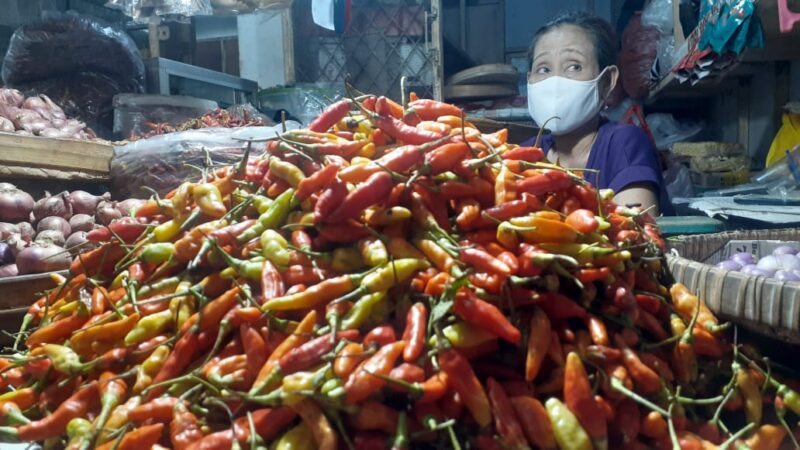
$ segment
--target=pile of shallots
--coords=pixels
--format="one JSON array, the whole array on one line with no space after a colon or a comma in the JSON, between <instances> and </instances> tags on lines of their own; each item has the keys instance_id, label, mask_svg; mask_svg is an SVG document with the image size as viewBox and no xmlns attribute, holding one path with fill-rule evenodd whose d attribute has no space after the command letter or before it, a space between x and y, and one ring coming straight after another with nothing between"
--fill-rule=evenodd
<instances>
[{"instance_id":1,"label":"pile of shallots","mask_svg":"<svg viewBox=\"0 0 800 450\"><path fill-rule=\"evenodd\" d=\"M9 183L0 183L0 278L28 274L62 270L68 268L74 254L90 249L92 245L86 238L86 234L95 228L109 224L113 220L129 215L131 210L141 204L142 200L132 199L117 203L110 200L110 194L98 196L79 190L51 195L46 192L44 197L35 202L32 196Z\"/></svg>"},{"instance_id":2,"label":"pile of shallots","mask_svg":"<svg viewBox=\"0 0 800 450\"><path fill-rule=\"evenodd\" d=\"M88 140L97 138L95 133L79 120L66 118L65 112L48 97L44 95L26 97L16 89L0 88L0 132L5 132L31 136L39 136L51 138L67 138Z\"/></svg>"}]
</instances>

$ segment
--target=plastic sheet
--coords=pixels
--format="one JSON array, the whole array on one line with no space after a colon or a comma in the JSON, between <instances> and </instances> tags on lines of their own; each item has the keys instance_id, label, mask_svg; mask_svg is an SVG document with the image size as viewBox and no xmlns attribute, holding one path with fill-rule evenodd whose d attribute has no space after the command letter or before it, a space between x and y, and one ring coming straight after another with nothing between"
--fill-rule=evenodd
<instances>
[{"instance_id":1,"label":"plastic sheet","mask_svg":"<svg viewBox=\"0 0 800 450\"><path fill-rule=\"evenodd\" d=\"M160 135L130 143L116 148L111 164L112 193L119 198L148 198L152 193L142 188L146 186L163 195L176 187L186 179L198 179L199 173L192 166L203 167L209 162L214 165L233 164L240 160L247 146L246 139L261 140L275 137L281 130L280 126L273 127L248 127L232 129L222 128L210 128ZM265 142L254 142L251 148L251 155L263 154L265 147ZM300 124L295 122L287 122L287 129L300 128Z\"/></svg>"}]
</instances>

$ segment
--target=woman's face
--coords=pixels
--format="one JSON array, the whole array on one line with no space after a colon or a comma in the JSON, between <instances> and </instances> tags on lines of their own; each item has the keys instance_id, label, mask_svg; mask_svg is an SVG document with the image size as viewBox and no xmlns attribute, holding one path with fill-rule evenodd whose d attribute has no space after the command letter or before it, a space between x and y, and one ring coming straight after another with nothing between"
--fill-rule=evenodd
<instances>
[{"instance_id":1,"label":"woman's face","mask_svg":"<svg viewBox=\"0 0 800 450\"><path fill-rule=\"evenodd\" d=\"M535 83L546 79L552 76L559 76L576 80L586 81L595 79L600 73L595 48L589 33L582 28L571 24L565 24L551 30L540 37L534 49L532 66L528 75L528 83Z\"/></svg>"}]
</instances>

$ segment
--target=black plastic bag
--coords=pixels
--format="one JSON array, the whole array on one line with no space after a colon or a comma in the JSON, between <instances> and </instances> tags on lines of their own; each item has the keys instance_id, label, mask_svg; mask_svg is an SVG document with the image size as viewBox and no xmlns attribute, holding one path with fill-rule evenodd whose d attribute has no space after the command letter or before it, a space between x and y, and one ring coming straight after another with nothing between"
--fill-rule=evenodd
<instances>
[{"instance_id":1,"label":"black plastic bag","mask_svg":"<svg viewBox=\"0 0 800 450\"><path fill-rule=\"evenodd\" d=\"M43 20L20 27L13 33L2 67L2 78L6 85L16 86L38 80L56 78L83 72L95 72L105 74L120 84L130 84L134 89L127 92L141 92L144 86L145 69L137 48L133 40L123 31L100 20L72 13L48 13Z\"/></svg>"}]
</instances>

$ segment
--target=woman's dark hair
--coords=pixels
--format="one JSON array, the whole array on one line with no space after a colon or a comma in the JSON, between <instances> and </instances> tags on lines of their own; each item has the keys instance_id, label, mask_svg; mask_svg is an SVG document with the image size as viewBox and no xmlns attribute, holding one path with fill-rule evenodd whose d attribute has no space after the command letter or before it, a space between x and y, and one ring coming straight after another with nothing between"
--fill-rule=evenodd
<instances>
[{"instance_id":1,"label":"woman's dark hair","mask_svg":"<svg viewBox=\"0 0 800 450\"><path fill-rule=\"evenodd\" d=\"M535 47L538 41L543 35L552 30L564 25L572 25L577 26L583 29L589 34L594 45L598 64L598 68L602 71L605 67L616 64L617 52L617 43L614 31L610 24L603 19L595 15L585 12L567 12L559 15L538 29L533 38L528 53L528 65L529 71L532 66Z\"/></svg>"}]
</instances>

